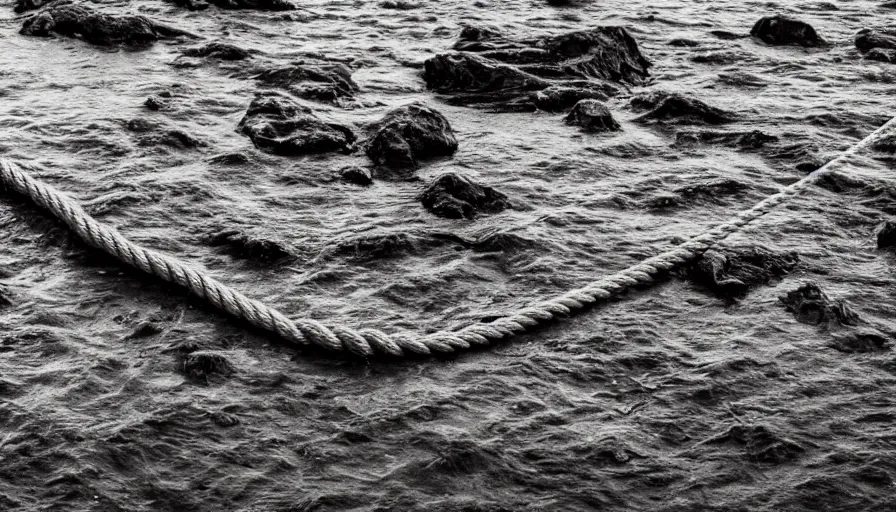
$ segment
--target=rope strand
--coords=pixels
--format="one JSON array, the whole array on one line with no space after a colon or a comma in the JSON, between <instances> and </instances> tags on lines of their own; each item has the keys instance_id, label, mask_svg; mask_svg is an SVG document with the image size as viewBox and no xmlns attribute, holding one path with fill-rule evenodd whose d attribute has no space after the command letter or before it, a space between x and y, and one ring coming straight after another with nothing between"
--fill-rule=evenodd
<instances>
[{"instance_id":1,"label":"rope strand","mask_svg":"<svg viewBox=\"0 0 896 512\"><path fill-rule=\"evenodd\" d=\"M202 272L190 268L176 259L134 244L113 229L96 221L74 200L58 190L33 178L17 164L7 159L0 160L0 182L9 189L27 197L62 221L88 244L139 270L180 286L228 313L301 346L314 345L334 352L345 352L364 357L380 354L396 357L412 355L427 356L436 353L450 354L508 338L538 326L572 314L588 306L605 301L634 287L653 284L659 275L693 260L710 248L803 191L820 176L885 136L887 131L896 125L895 117L822 167L721 224L668 251L652 257L621 271L489 323L475 323L456 331L446 331L420 336L405 332L387 333L373 329L356 330L345 326L327 326L315 320L304 318L290 320L282 313L242 294Z\"/></svg>"}]
</instances>

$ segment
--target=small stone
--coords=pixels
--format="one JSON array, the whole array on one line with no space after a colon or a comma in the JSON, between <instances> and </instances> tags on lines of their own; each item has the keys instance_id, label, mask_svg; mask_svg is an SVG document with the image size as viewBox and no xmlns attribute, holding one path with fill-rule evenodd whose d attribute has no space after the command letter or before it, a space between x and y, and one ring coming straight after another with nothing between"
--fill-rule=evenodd
<instances>
[{"instance_id":1,"label":"small stone","mask_svg":"<svg viewBox=\"0 0 896 512\"><path fill-rule=\"evenodd\" d=\"M770 45L799 45L807 47L815 47L824 45L825 41L820 37L812 26L802 21L787 16L777 15L761 18L754 26L751 31L751 35L760 39Z\"/></svg>"},{"instance_id":2,"label":"small stone","mask_svg":"<svg viewBox=\"0 0 896 512\"><path fill-rule=\"evenodd\" d=\"M878 226L876 231L877 243L878 248L883 249L896 247L896 220L886 220Z\"/></svg>"},{"instance_id":3,"label":"small stone","mask_svg":"<svg viewBox=\"0 0 896 512\"><path fill-rule=\"evenodd\" d=\"M611 112L604 104L597 100L591 99L578 101L566 118L566 123L570 125L581 126L585 131L594 132L602 132L617 131L622 128L613 117Z\"/></svg>"},{"instance_id":4,"label":"small stone","mask_svg":"<svg viewBox=\"0 0 896 512\"><path fill-rule=\"evenodd\" d=\"M457 219L463 218L472 219L479 211L493 213L498 212L510 207L510 203L507 196L489 187L476 184L467 177L454 173L448 173L440 177L427 187L420 197L421 202L425 208L435 215L442 217Z\"/></svg>"}]
</instances>

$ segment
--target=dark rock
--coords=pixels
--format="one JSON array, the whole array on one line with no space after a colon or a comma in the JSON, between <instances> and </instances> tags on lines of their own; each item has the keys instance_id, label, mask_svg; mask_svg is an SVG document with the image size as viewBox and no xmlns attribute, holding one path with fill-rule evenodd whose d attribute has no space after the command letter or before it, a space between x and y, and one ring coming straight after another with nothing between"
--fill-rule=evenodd
<instances>
[{"instance_id":1,"label":"dark rock","mask_svg":"<svg viewBox=\"0 0 896 512\"><path fill-rule=\"evenodd\" d=\"M437 55L424 62L424 78L429 88L439 93L452 95L451 101L456 104L515 111L541 109L532 93L554 86L600 92L604 94L618 92L615 83L640 83L647 77L650 64L642 55L634 39L623 27L599 27L595 29L536 39L513 40L506 38L494 29L486 27L466 27L454 47L459 52Z\"/></svg>"},{"instance_id":2,"label":"dark rock","mask_svg":"<svg viewBox=\"0 0 896 512\"><path fill-rule=\"evenodd\" d=\"M419 198L424 207L433 214L442 217L458 219L462 218L471 219L479 212L495 213L511 207L508 197L490 187L480 185L473 182L468 178L454 173L448 173L440 177L427 187Z\"/></svg>"},{"instance_id":3,"label":"dark rock","mask_svg":"<svg viewBox=\"0 0 896 512\"><path fill-rule=\"evenodd\" d=\"M551 86L545 89L532 93L529 97L526 103L533 105L536 109L548 112L558 112L568 110L582 100L591 100L606 101L609 96L606 87L589 84L584 84L577 86ZM616 91L610 91L614 96Z\"/></svg>"},{"instance_id":4,"label":"dark rock","mask_svg":"<svg viewBox=\"0 0 896 512\"><path fill-rule=\"evenodd\" d=\"M836 325L854 326L858 324L859 316L843 302L833 301L814 283L807 283L795 290L789 292L784 296L778 298L799 322L814 325L825 324L829 326Z\"/></svg>"},{"instance_id":5,"label":"dark rock","mask_svg":"<svg viewBox=\"0 0 896 512\"><path fill-rule=\"evenodd\" d=\"M228 359L222 354L211 351L197 351L188 354L184 357L183 364L183 370L186 375L192 379L204 382L208 382L211 377L217 375L224 376L228 376L234 373L235 369Z\"/></svg>"},{"instance_id":6,"label":"dark rock","mask_svg":"<svg viewBox=\"0 0 896 512\"><path fill-rule=\"evenodd\" d=\"M213 42L197 48L189 48L182 51L182 54L189 57L197 57L210 58L224 60L241 60L251 58L250 52L237 46L231 44L218 42Z\"/></svg>"},{"instance_id":7,"label":"dark rock","mask_svg":"<svg viewBox=\"0 0 896 512\"><path fill-rule=\"evenodd\" d=\"M749 37L748 35L733 33L729 31L723 30L713 30L709 33L719 39L726 40L734 40Z\"/></svg>"},{"instance_id":8,"label":"dark rock","mask_svg":"<svg viewBox=\"0 0 896 512\"><path fill-rule=\"evenodd\" d=\"M317 64L296 64L285 67L267 70L254 77L268 86L278 87L286 90L300 97L334 104L338 104L342 101L353 98L360 89L351 77L351 70L342 63L319 63Z\"/></svg>"},{"instance_id":9,"label":"dark rock","mask_svg":"<svg viewBox=\"0 0 896 512\"><path fill-rule=\"evenodd\" d=\"M862 29L855 35L855 44L856 48L863 52L869 51L875 48L888 49L896 49L896 34L891 32L868 29Z\"/></svg>"},{"instance_id":10,"label":"dark rock","mask_svg":"<svg viewBox=\"0 0 896 512\"><path fill-rule=\"evenodd\" d=\"M876 231L877 247L882 249L896 247L896 220L886 220L879 225Z\"/></svg>"},{"instance_id":11,"label":"dark rock","mask_svg":"<svg viewBox=\"0 0 896 512\"><path fill-rule=\"evenodd\" d=\"M416 246L416 239L404 233L378 233L358 236L339 242L334 251L338 254L364 260L391 257L413 251Z\"/></svg>"},{"instance_id":12,"label":"dark rock","mask_svg":"<svg viewBox=\"0 0 896 512\"><path fill-rule=\"evenodd\" d=\"M205 145L202 141L191 135L181 130L175 129L169 129L158 133L152 133L142 138L140 144L144 146L162 145L178 149L193 149Z\"/></svg>"},{"instance_id":13,"label":"dark rock","mask_svg":"<svg viewBox=\"0 0 896 512\"><path fill-rule=\"evenodd\" d=\"M130 120L125 123L125 127L130 131L137 133L143 133L151 131L155 129L159 126L158 123L155 123L143 118L135 118Z\"/></svg>"},{"instance_id":14,"label":"dark rock","mask_svg":"<svg viewBox=\"0 0 896 512\"><path fill-rule=\"evenodd\" d=\"M369 170L361 167L347 167L340 172L340 176L342 180L351 183L362 186L368 186L373 183L373 179Z\"/></svg>"},{"instance_id":15,"label":"dark rock","mask_svg":"<svg viewBox=\"0 0 896 512\"><path fill-rule=\"evenodd\" d=\"M700 143L711 144L720 144L726 146L745 150L750 149L759 149L780 139L776 136L767 134L761 131L757 130L746 132L737 132L707 131L682 131L676 133L676 145L686 146Z\"/></svg>"},{"instance_id":16,"label":"dark rock","mask_svg":"<svg viewBox=\"0 0 896 512\"><path fill-rule=\"evenodd\" d=\"M817 47L825 44L824 40L818 35L813 27L806 23L786 16L778 15L761 18L754 26L751 31L751 35L771 45L799 45L807 47Z\"/></svg>"},{"instance_id":17,"label":"dark rock","mask_svg":"<svg viewBox=\"0 0 896 512\"><path fill-rule=\"evenodd\" d=\"M675 47L696 47L700 46L700 42L688 39L679 38L670 40L665 44Z\"/></svg>"},{"instance_id":18,"label":"dark rock","mask_svg":"<svg viewBox=\"0 0 896 512\"><path fill-rule=\"evenodd\" d=\"M0 285L0 308L12 305L11 295L8 289L2 285Z\"/></svg>"},{"instance_id":19,"label":"dark rock","mask_svg":"<svg viewBox=\"0 0 896 512\"><path fill-rule=\"evenodd\" d=\"M420 160L453 154L457 149L458 145L454 132L446 118L438 112L422 103L414 103L393 110L373 126L375 131L367 145L366 152L369 158L377 164L395 168L416 167Z\"/></svg>"},{"instance_id":20,"label":"dark rock","mask_svg":"<svg viewBox=\"0 0 896 512\"><path fill-rule=\"evenodd\" d=\"M585 131L594 132L618 131L622 128L613 117L609 109L602 103L593 99L579 101L566 118L565 122L570 125L581 126Z\"/></svg>"},{"instance_id":21,"label":"dark rock","mask_svg":"<svg viewBox=\"0 0 896 512\"><path fill-rule=\"evenodd\" d=\"M699 100L676 93L671 93L664 91L655 91L637 96L631 100L630 105L637 111L649 110L637 119L643 121L656 121L665 122L688 123L722 124L731 122L736 118L733 114L709 105Z\"/></svg>"},{"instance_id":22,"label":"dark rock","mask_svg":"<svg viewBox=\"0 0 896 512\"><path fill-rule=\"evenodd\" d=\"M896 50L892 49L874 48L865 53L864 58L868 60L890 63L896 63Z\"/></svg>"},{"instance_id":23,"label":"dark rock","mask_svg":"<svg viewBox=\"0 0 896 512\"><path fill-rule=\"evenodd\" d=\"M53 3L58 0L16 0L14 8L14 13L22 13L30 10L34 10Z\"/></svg>"},{"instance_id":24,"label":"dark rock","mask_svg":"<svg viewBox=\"0 0 896 512\"><path fill-rule=\"evenodd\" d=\"M187 32L156 23L142 16L114 16L98 13L82 5L62 5L51 7L25 20L20 33L24 35L46 37L57 34L69 37L79 37L88 42L99 45L128 44L137 45L150 43L158 40L183 36L196 37Z\"/></svg>"},{"instance_id":25,"label":"dark rock","mask_svg":"<svg viewBox=\"0 0 896 512\"><path fill-rule=\"evenodd\" d=\"M209 0L210 3L222 9L247 9L256 10L279 11L295 10L297 7L292 3L287 0Z\"/></svg>"},{"instance_id":26,"label":"dark rock","mask_svg":"<svg viewBox=\"0 0 896 512\"><path fill-rule=\"evenodd\" d=\"M287 97L274 94L259 94L250 104L246 114L238 125L238 131L248 136L258 148L277 155L290 156L337 151L349 153L357 137L350 128L337 124L322 121L312 114L310 110L295 103Z\"/></svg>"},{"instance_id":27,"label":"dark rock","mask_svg":"<svg viewBox=\"0 0 896 512\"><path fill-rule=\"evenodd\" d=\"M728 178L721 178L719 179L708 180L690 185L683 186L675 190L676 193L686 198L693 198L698 196L702 196L710 198L717 198L721 196L733 195L744 191L748 189L747 185L739 181Z\"/></svg>"},{"instance_id":28,"label":"dark rock","mask_svg":"<svg viewBox=\"0 0 896 512\"><path fill-rule=\"evenodd\" d=\"M178 6L183 7L191 11L195 11L204 10L208 8L210 4L204 0L165 0Z\"/></svg>"},{"instance_id":29,"label":"dark rock","mask_svg":"<svg viewBox=\"0 0 896 512\"><path fill-rule=\"evenodd\" d=\"M866 353L887 351L891 349L893 345L893 338L874 328L865 327L845 332L835 332L833 336L833 341L828 345L832 348L844 353Z\"/></svg>"},{"instance_id":30,"label":"dark rock","mask_svg":"<svg viewBox=\"0 0 896 512\"><path fill-rule=\"evenodd\" d=\"M283 243L246 234L238 230L231 229L212 234L206 239L206 243L211 246L224 248L228 254L241 259L259 260L269 262L278 260L292 256L292 252Z\"/></svg>"},{"instance_id":31,"label":"dark rock","mask_svg":"<svg viewBox=\"0 0 896 512\"><path fill-rule=\"evenodd\" d=\"M687 271L694 281L707 287L720 297L730 300L740 299L753 287L766 284L785 275L794 269L799 262L799 255L794 252L779 252L756 246L756 247L741 248L709 249Z\"/></svg>"},{"instance_id":32,"label":"dark rock","mask_svg":"<svg viewBox=\"0 0 896 512\"><path fill-rule=\"evenodd\" d=\"M411 10L416 9L422 6L418 3L410 2L403 0L387 0L380 3L380 7L387 9L402 10Z\"/></svg>"},{"instance_id":33,"label":"dark rock","mask_svg":"<svg viewBox=\"0 0 896 512\"><path fill-rule=\"evenodd\" d=\"M143 104L149 109L155 111L161 110L167 107L168 103L159 97L157 96L149 96Z\"/></svg>"}]
</instances>

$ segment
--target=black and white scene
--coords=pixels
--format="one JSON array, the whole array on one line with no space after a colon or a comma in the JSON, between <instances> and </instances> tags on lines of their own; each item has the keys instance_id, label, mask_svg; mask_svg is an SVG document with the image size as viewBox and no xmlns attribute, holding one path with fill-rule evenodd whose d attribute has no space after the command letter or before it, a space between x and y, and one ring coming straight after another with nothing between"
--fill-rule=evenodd
<instances>
[{"instance_id":1,"label":"black and white scene","mask_svg":"<svg viewBox=\"0 0 896 512\"><path fill-rule=\"evenodd\" d=\"M0 0L0 512L894 512L896 501L896 2L879 0Z\"/></svg>"}]
</instances>

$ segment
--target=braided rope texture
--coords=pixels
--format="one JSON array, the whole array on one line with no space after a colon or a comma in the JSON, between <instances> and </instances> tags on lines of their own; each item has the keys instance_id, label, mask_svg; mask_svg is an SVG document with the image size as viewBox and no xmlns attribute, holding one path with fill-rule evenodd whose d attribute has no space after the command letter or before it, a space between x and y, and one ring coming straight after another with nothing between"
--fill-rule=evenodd
<instances>
[{"instance_id":1,"label":"braided rope texture","mask_svg":"<svg viewBox=\"0 0 896 512\"><path fill-rule=\"evenodd\" d=\"M719 225L674 248L621 271L559 296L539 303L488 323L476 323L456 331L443 331L418 337L406 332L387 333L374 329L355 329L344 326L327 326L315 320L304 318L292 320L276 310L246 296L200 271L192 269L175 259L132 243L116 231L92 218L76 201L54 188L33 178L17 164L7 159L0 160L0 183L46 209L63 222L88 244L135 268L186 288L192 293L228 313L301 346L314 345L332 351L367 357L379 354L397 357L412 355L427 356L436 353L449 354L506 339L535 327L573 314L587 307L607 300L635 287L653 284L657 277L696 258L713 246L806 189L818 177L885 136L896 124L894 117L868 136L817 170Z\"/></svg>"}]
</instances>

